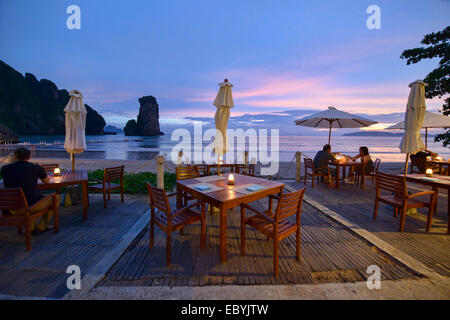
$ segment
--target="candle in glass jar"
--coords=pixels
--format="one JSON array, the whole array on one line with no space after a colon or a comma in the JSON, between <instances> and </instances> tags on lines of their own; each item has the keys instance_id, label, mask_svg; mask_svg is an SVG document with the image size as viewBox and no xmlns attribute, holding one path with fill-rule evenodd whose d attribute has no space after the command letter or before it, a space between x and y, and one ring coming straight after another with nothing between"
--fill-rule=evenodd
<instances>
[{"instance_id":1,"label":"candle in glass jar","mask_svg":"<svg viewBox=\"0 0 450 320\"><path fill-rule=\"evenodd\" d=\"M59 176L60 174L60 168L55 168L54 170L54 174L55 176Z\"/></svg>"},{"instance_id":2,"label":"candle in glass jar","mask_svg":"<svg viewBox=\"0 0 450 320\"><path fill-rule=\"evenodd\" d=\"M234 175L233 174L229 174L228 179L228 184L230 185L234 185L235 183Z\"/></svg>"},{"instance_id":3,"label":"candle in glass jar","mask_svg":"<svg viewBox=\"0 0 450 320\"><path fill-rule=\"evenodd\" d=\"M427 175L425 176L431 177L433 174L433 170L430 168L427 169L425 174Z\"/></svg>"}]
</instances>

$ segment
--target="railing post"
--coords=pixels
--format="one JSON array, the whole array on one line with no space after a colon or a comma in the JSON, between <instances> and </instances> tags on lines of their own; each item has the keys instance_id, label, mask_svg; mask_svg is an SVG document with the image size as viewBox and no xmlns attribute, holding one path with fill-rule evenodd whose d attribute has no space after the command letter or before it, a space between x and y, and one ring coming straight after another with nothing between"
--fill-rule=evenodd
<instances>
[{"instance_id":1,"label":"railing post","mask_svg":"<svg viewBox=\"0 0 450 320\"><path fill-rule=\"evenodd\" d=\"M244 165L248 165L248 158L249 154L247 150L245 150L244 153Z\"/></svg>"},{"instance_id":2,"label":"railing post","mask_svg":"<svg viewBox=\"0 0 450 320\"><path fill-rule=\"evenodd\" d=\"M158 155L156 159L157 167L157 187L163 189L164 189L164 156L162 155Z\"/></svg>"},{"instance_id":3,"label":"railing post","mask_svg":"<svg viewBox=\"0 0 450 320\"><path fill-rule=\"evenodd\" d=\"M296 158L296 182L300 182L301 172L301 152L299 152L297 151L295 156Z\"/></svg>"}]
</instances>

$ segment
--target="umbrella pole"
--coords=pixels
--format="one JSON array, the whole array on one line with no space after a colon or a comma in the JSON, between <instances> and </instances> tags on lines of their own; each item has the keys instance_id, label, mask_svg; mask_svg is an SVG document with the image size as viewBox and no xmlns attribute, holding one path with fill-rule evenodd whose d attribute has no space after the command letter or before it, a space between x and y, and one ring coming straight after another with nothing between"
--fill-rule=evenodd
<instances>
[{"instance_id":1,"label":"umbrella pole","mask_svg":"<svg viewBox=\"0 0 450 320\"><path fill-rule=\"evenodd\" d=\"M427 129L429 128L425 128L425 149L427 149L427 138L428 140L427 135Z\"/></svg>"},{"instance_id":2,"label":"umbrella pole","mask_svg":"<svg viewBox=\"0 0 450 320\"><path fill-rule=\"evenodd\" d=\"M408 166L408 161L409 153L407 153L406 156L405 163L405 167L404 174L406 177Z\"/></svg>"},{"instance_id":3,"label":"umbrella pole","mask_svg":"<svg viewBox=\"0 0 450 320\"><path fill-rule=\"evenodd\" d=\"M71 153L72 167L72 171L75 171L75 154L73 153Z\"/></svg>"},{"instance_id":4,"label":"umbrella pole","mask_svg":"<svg viewBox=\"0 0 450 320\"><path fill-rule=\"evenodd\" d=\"M331 135L332 125L332 121L330 121L329 134L328 144L330 145L331 139Z\"/></svg>"}]
</instances>

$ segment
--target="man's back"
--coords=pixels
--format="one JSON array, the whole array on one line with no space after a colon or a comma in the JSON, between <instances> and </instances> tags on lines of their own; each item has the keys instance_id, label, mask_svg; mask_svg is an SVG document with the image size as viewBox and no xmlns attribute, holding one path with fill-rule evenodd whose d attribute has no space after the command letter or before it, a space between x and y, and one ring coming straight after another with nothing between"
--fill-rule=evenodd
<instances>
[{"instance_id":1,"label":"man's back","mask_svg":"<svg viewBox=\"0 0 450 320\"><path fill-rule=\"evenodd\" d=\"M333 161L335 160L334 156L329 153L330 152L322 151L318 151L314 159L314 167L316 168L327 167L329 162L329 161Z\"/></svg>"},{"instance_id":2,"label":"man's back","mask_svg":"<svg viewBox=\"0 0 450 320\"><path fill-rule=\"evenodd\" d=\"M38 179L44 179L48 176L45 171L41 166L31 163L27 161L18 161L14 163L6 165L1 168L1 174L3 178L5 188L14 188L21 187L27 199L29 205L31 205L38 201L43 197L40 193L38 189Z\"/></svg>"}]
</instances>

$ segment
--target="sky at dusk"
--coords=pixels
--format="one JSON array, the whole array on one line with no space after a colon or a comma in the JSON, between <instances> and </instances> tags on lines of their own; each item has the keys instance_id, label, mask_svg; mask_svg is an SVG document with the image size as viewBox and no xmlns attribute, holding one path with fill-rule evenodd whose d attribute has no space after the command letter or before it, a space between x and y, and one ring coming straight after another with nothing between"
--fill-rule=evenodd
<instances>
[{"instance_id":1,"label":"sky at dusk","mask_svg":"<svg viewBox=\"0 0 450 320\"><path fill-rule=\"evenodd\" d=\"M384 125L401 121L409 91L408 84L417 79L423 79L437 64L436 59L409 66L400 57L403 50L417 47L425 34L442 30L449 24L450 1L437 0L421 1L310 1L288 0L209 1L89 0L0 0L0 59L22 73L31 72L38 78L51 79L59 88L78 89L84 94L86 102L102 114L108 123L122 127L128 119L135 118L139 108L138 98L145 95L155 95L160 107L162 129L188 125L193 120L211 120L216 109L212 104L218 89L217 84L227 77L233 85L234 106L231 113L234 125L256 125L284 129L286 133L304 132L315 133L311 129L296 127L293 120L332 105L344 111L370 116ZM66 26L66 8L73 3L81 7L81 30L69 30ZM381 30L369 30L366 25L368 5L377 4L381 10ZM439 110L443 102L436 99L427 101L428 110Z\"/></svg>"}]
</instances>

